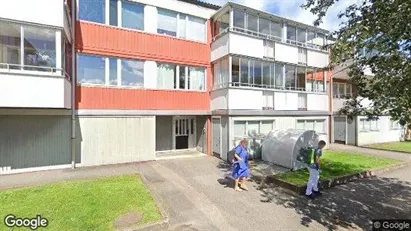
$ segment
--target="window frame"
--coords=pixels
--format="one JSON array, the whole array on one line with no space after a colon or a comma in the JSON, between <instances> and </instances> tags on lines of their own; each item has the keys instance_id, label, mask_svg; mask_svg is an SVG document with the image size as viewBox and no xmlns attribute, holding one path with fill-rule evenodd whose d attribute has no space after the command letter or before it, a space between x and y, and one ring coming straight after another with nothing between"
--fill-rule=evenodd
<instances>
[{"instance_id":1,"label":"window frame","mask_svg":"<svg viewBox=\"0 0 411 231\"><path fill-rule=\"evenodd\" d=\"M121 58L109 56L92 55L84 53L77 53L76 57L77 61L77 66L79 62L79 56L88 56L97 57L103 59L104 59L104 84L81 83L78 81L80 80L78 77L76 85L80 86L85 86L106 87L112 88L137 89L145 89L144 68L144 66L145 60ZM143 81L142 86L124 85L122 85L122 63L123 59L125 61L142 62L143 72L143 77L142 75ZM110 65L110 59L118 61L117 62L116 68L117 76L117 80L116 85L112 84L110 84L110 70L111 72ZM77 74L79 69L77 67Z\"/></svg>"},{"instance_id":2,"label":"window frame","mask_svg":"<svg viewBox=\"0 0 411 231\"><path fill-rule=\"evenodd\" d=\"M175 67L175 84L173 88L158 88L158 87L157 83L155 89L160 90L181 91L198 92L203 92L207 91L207 68L205 67L196 66L184 65L170 63L164 62L157 62L156 69L156 84L159 78L158 74L158 70L159 64L168 65L174 65ZM204 88L203 90L195 89L190 89L190 83L189 68L194 68L198 69L199 68L204 70ZM185 68L184 74L185 72L185 88L183 89L180 88L180 72L181 67Z\"/></svg>"},{"instance_id":3,"label":"window frame","mask_svg":"<svg viewBox=\"0 0 411 231\"><path fill-rule=\"evenodd\" d=\"M359 130L360 133L373 132L379 132L380 130L380 125L379 120L375 119L372 119L370 120L366 118L359 118L359 125L360 129ZM376 129L372 128L372 122L375 122L376 126ZM367 127L363 126L367 124L368 125L368 129L367 129L365 128Z\"/></svg>"},{"instance_id":4,"label":"window frame","mask_svg":"<svg viewBox=\"0 0 411 231\"><path fill-rule=\"evenodd\" d=\"M327 119L323 118L324 119L318 118L306 118L302 119L296 119L296 129L298 129L298 123L303 121L304 123L304 129L302 130L307 130L306 127L307 121L312 121L313 123L314 131L318 134L322 135L327 134ZM323 123L323 127L324 131L323 132L319 132L315 131L316 124L320 121Z\"/></svg>"},{"instance_id":5,"label":"window frame","mask_svg":"<svg viewBox=\"0 0 411 231\"><path fill-rule=\"evenodd\" d=\"M263 122L271 122L272 126L272 130L276 128L276 121L275 119L267 118L236 118L234 119L233 120L233 138L236 139L242 138L244 137L251 138L253 137L249 135L249 122L258 122L258 131L256 137L263 137L269 134L261 134L261 129ZM240 136L236 136L234 127L236 123L242 123L245 122L245 135Z\"/></svg>"}]
</instances>

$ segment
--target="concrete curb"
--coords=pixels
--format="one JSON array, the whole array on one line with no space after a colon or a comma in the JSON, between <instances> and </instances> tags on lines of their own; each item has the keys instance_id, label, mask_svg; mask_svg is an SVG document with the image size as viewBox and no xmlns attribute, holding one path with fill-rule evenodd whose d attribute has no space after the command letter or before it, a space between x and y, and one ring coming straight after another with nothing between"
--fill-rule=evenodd
<instances>
[{"instance_id":1,"label":"concrete curb","mask_svg":"<svg viewBox=\"0 0 411 231\"><path fill-rule=\"evenodd\" d=\"M331 180L327 180L323 181L320 180L319 185L321 189L326 189L358 180L358 179L374 177L378 175L396 170L402 168L406 167L411 165L411 162L404 162L399 164L384 168L376 170L371 170L363 171L359 173L342 176ZM306 185L301 186L297 185L278 179L273 176L266 176L265 182L269 184L274 184L281 187L289 190L300 195L305 195Z\"/></svg>"},{"instance_id":2,"label":"concrete curb","mask_svg":"<svg viewBox=\"0 0 411 231\"><path fill-rule=\"evenodd\" d=\"M409 152L398 150L390 150L379 148L368 146L358 146L362 148L363 148L376 150L388 152L392 152L404 154L408 154L411 155L411 152Z\"/></svg>"},{"instance_id":3,"label":"concrete curb","mask_svg":"<svg viewBox=\"0 0 411 231\"><path fill-rule=\"evenodd\" d=\"M161 214L162 218L162 220L155 223L146 225L138 228L130 229L130 231L143 231L162 230L167 229L169 226L169 218L168 214L163 205L163 201L160 196L148 181L142 174L139 174L143 182L148 188L151 193L156 204Z\"/></svg>"}]
</instances>

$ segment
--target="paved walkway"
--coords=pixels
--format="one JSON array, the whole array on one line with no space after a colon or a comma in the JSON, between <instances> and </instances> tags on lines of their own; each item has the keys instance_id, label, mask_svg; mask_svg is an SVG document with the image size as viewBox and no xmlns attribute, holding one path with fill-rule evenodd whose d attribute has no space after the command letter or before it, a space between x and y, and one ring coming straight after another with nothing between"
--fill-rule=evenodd
<instances>
[{"instance_id":1,"label":"paved walkway","mask_svg":"<svg viewBox=\"0 0 411 231\"><path fill-rule=\"evenodd\" d=\"M49 183L64 180L89 179L99 177L138 173L142 173L148 181L150 185L162 199L163 204L170 216L170 230L262 230L355 230L369 230L371 218L411 218L411 167L382 175L376 178L362 180L342 186L327 190L321 198L309 203L304 197L291 195L276 187L269 187L258 182L252 182L249 192L235 192L226 177L229 172L227 165L220 160L212 157L199 157L187 159L165 160L156 162L87 168L72 170L61 170L13 175L0 176L0 189Z\"/></svg>"},{"instance_id":2,"label":"paved walkway","mask_svg":"<svg viewBox=\"0 0 411 231\"><path fill-rule=\"evenodd\" d=\"M391 151L387 151L374 149L367 148L355 146L354 146L333 143L331 144L330 145L330 149L333 150L350 152L361 153L361 154L379 156L388 158L400 160L408 162L411 162L411 154L404 153Z\"/></svg>"}]
</instances>

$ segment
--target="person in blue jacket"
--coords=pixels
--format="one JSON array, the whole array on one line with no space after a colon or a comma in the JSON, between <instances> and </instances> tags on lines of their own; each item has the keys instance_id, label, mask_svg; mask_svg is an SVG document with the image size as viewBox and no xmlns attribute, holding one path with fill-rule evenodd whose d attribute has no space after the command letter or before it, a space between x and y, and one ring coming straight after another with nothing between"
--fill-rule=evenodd
<instances>
[{"instance_id":1,"label":"person in blue jacket","mask_svg":"<svg viewBox=\"0 0 411 231\"><path fill-rule=\"evenodd\" d=\"M248 161L248 153L247 149L248 143L247 139L243 138L240 142L240 144L235 148L235 152L234 156L235 160L234 165L232 176L235 181L235 184L234 189L237 191L248 190L247 186L245 184L250 176Z\"/></svg>"}]
</instances>

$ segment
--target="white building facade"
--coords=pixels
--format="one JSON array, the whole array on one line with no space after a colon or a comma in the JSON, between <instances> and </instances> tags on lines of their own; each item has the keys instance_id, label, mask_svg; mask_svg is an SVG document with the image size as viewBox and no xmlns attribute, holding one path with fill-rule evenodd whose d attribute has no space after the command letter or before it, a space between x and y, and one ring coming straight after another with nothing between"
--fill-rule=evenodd
<instances>
[{"instance_id":1,"label":"white building facade","mask_svg":"<svg viewBox=\"0 0 411 231\"><path fill-rule=\"evenodd\" d=\"M328 74L326 68L328 64L328 51L323 49L326 42L327 31L233 3L228 3L213 16L213 41L211 47L211 60L214 73L213 89L211 93L211 104L213 128L213 152L225 159L227 154L238 142L243 137L249 137L251 153L256 159L260 157L260 147L265 135L274 128L290 128L314 130L328 143L329 139L330 103Z\"/></svg>"}]
</instances>

